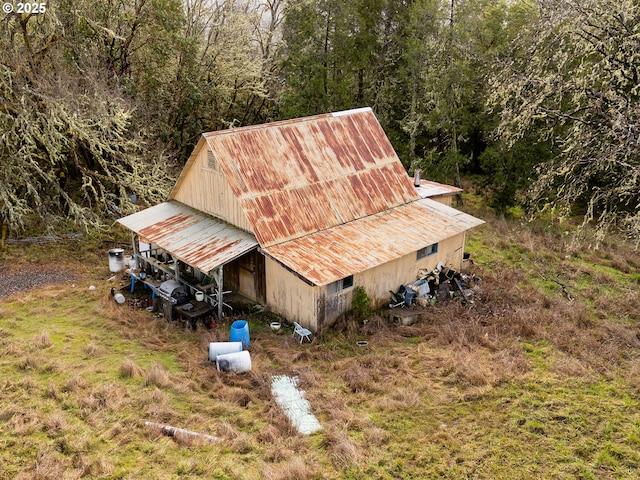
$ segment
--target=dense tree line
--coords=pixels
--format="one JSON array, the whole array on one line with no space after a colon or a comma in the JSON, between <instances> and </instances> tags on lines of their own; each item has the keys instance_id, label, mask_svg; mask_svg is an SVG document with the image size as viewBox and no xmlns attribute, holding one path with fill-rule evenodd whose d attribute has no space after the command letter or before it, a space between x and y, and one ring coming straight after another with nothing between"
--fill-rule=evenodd
<instances>
[{"instance_id":1,"label":"dense tree line","mask_svg":"<svg viewBox=\"0 0 640 480\"><path fill-rule=\"evenodd\" d=\"M455 184L463 174L477 174L491 204L500 211L520 202L531 212L551 212L559 216L583 214L586 222L597 222L603 235L613 226L638 239L640 232L640 162L638 154L638 71L640 9L635 0L249 0L62 0L45 4L45 13L4 13L0 45L0 205L14 229L72 224L87 227L136 208L162 200L201 132L371 105L409 172L419 167L431 178Z\"/></svg>"}]
</instances>

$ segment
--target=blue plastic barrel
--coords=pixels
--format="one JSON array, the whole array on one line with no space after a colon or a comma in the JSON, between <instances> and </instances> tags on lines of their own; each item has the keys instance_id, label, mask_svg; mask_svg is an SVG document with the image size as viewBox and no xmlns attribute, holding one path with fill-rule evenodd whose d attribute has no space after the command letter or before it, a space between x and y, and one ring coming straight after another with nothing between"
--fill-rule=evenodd
<instances>
[{"instance_id":1,"label":"blue plastic barrel","mask_svg":"<svg viewBox=\"0 0 640 480\"><path fill-rule=\"evenodd\" d=\"M243 348L249 347L250 343L250 339L248 322L245 320L238 320L233 322L231 326L230 333L230 342L242 342Z\"/></svg>"}]
</instances>

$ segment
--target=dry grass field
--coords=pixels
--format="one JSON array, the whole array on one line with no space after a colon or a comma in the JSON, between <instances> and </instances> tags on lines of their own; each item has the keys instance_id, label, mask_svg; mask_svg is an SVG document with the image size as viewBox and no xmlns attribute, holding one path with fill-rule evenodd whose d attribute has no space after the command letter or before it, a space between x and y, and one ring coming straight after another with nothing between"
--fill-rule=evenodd
<instances>
[{"instance_id":1,"label":"dry grass field","mask_svg":"<svg viewBox=\"0 0 640 480\"><path fill-rule=\"evenodd\" d=\"M51 273L54 282L0 296L0 479L333 479L639 479L640 475L640 253L614 238L596 249L575 249L561 228L490 219L486 225L469 234L468 245L483 281L474 303L446 302L427 308L414 326L396 325L374 313L365 324L348 318L309 344L294 343L289 328L277 335L268 328L268 316L249 315L252 372L240 374L218 372L208 360L208 342L227 340L231 318L211 329L185 330L145 311L118 305L111 298L107 254L109 246L89 239L44 245L13 245L0 261L0 276ZM270 388L272 375L295 375L324 429L310 436L298 434L272 398ZM169 437L144 425L148 420L219 437L214 444L182 436Z\"/></svg>"}]
</instances>

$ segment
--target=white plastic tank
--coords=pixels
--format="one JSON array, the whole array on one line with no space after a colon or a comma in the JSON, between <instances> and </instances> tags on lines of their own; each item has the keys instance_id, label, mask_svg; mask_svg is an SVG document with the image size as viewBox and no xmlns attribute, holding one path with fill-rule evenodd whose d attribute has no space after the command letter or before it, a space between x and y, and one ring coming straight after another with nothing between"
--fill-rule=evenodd
<instances>
[{"instance_id":1,"label":"white plastic tank","mask_svg":"<svg viewBox=\"0 0 640 480\"><path fill-rule=\"evenodd\" d=\"M209 361L215 361L218 356L224 354L240 352L243 350L243 344L239 341L234 342L211 342L209 345Z\"/></svg>"},{"instance_id":2,"label":"white plastic tank","mask_svg":"<svg viewBox=\"0 0 640 480\"><path fill-rule=\"evenodd\" d=\"M250 353L245 350L238 352L218 355L216 359L216 366L219 371L239 373L246 372L251 370L251 362Z\"/></svg>"}]
</instances>

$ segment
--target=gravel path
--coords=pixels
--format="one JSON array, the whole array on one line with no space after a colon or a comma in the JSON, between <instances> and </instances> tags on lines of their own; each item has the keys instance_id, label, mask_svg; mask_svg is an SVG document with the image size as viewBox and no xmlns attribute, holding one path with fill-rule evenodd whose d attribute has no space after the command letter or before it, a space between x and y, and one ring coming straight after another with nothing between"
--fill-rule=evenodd
<instances>
[{"instance_id":1,"label":"gravel path","mask_svg":"<svg viewBox=\"0 0 640 480\"><path fill-rule=\"evenodd\" d=\"M8 296L16 292L27 290L35 287L64 282L78 280L77 275L62 271L45 271L34 268L31 270L6 271L6 269L0 268L0 299Z\"/></svg>"}]
</instances>

